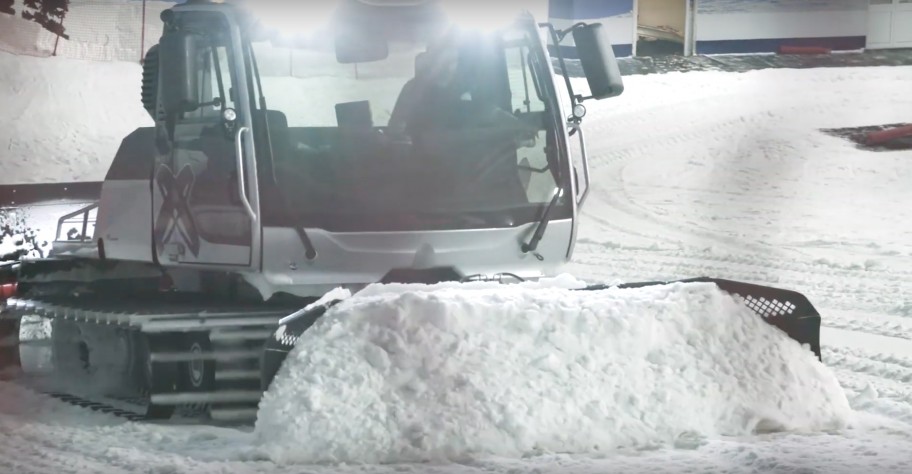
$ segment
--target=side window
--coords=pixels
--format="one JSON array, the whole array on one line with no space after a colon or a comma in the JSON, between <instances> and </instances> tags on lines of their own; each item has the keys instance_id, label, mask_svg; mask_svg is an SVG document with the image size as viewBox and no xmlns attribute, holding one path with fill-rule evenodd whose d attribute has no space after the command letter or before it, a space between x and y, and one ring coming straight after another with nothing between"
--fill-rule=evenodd
<instances>
[{"instance_id":1,"label":"side window","mask_svg":"<svg viewBox=\"0 0 912 474\"><path fill-rule=\"evenodd\" d=\"M545 110L545 103L540 97L534 78L531 62L531 53L524 36L507 42L509 46L505 49L511 92L512 90L512 105L514 111L518 110L522 112L539 112Z\"/></svg>"},{"instance_id":2,"label":"side window","mask_svg":"<svg viewBox=\"0 0 912 474\"><path fill-rule=\"evenodd\" d=\"M210 46L198 49L199 79L200 90L199 92L200 102L204 104L194 111L184 114L184 120L191 121L208 121L219 120L222 108L234 108L233 83L227 47L223 46Z\"/></svg>"},{"instance_id":3,"label":"side window","mask_svg":"<svg viewBox=\"0 0 912 474\"><path fill-rule=\"evenodd\" d=\"M512 100L512 111L522 116L527 123L538 123L539 130L533 138L521 144L517 154L517 168L529 202L534 203L546 202L550 200L556 185L549 163L546 146L548 131L545 115L546 105L541 97L535 73L537 68L533 67L533 57L529 45L533 40L523 32L515 32L505 36L505 50Z\"/></svg>"},{"instance_id":4,"label":"side window","mask_svg":"<svg viewBox=\"0 0 912 474\"><path fill-rule=\"evenodd\" d=\"M193 110L185 113L176 121L174 137L174 151L171 163L176 173L188 165L196 176L208 175L226 179L234 165L233 137L225 132L221 115L223 108L234 108L233 92L234 80L230 46L219 40L219 36L215 34L207 39L211 42L201 42L195 52L197 68L195 72L198 88L199 106Z\"/></svg>"}]
</instances>

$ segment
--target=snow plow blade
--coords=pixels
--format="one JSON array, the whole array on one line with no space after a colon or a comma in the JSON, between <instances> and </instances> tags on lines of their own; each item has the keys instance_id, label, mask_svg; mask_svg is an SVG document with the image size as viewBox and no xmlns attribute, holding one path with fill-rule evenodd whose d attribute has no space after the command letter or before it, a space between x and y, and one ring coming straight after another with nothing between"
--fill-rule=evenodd
<instances>
[{"instance_id":1,"label":"snow plow blade","mask_svg":"<svg viewBox=\"0 0 912 474\"><path fill-rule=\"evenodd\" d=\"M708 282L715 283L722 291L736 296L743 300L744 304L766 322L776 327L801 344L809 347L819 360L822 360L820 348L820 335L821 317L809 300L802 294L794 291L736 281L703 277L682 280L627 283L618 285L597 285L588 287L583 290L598 290L612 287L623 288L636 288L680 282L681 283Z\"/></svg>"},{"instance_id":2,"label":"snow plow blade","mask_svg":"<svg viewBox=\"0 0 912 474\"><path fill-rule=\"evenodd\" d=\"M576 291L592 291L613 288L638 288L676 283L715 283L719 289L736 297L763 320L785 332L789 337L803 345L807 345L820 361L821 359L819 339L821 319L819 314L807 298L800 293L794 291L728 280L703 277L670 281L657 281L628 283L617 285L593 285ZM266 340L260 362L261 371L260 390L267 390L299 337L340 300L336 299L329 299L322 303L318 302L284 319L280 323L278 331Z\"/></svg>"}]
</instances>

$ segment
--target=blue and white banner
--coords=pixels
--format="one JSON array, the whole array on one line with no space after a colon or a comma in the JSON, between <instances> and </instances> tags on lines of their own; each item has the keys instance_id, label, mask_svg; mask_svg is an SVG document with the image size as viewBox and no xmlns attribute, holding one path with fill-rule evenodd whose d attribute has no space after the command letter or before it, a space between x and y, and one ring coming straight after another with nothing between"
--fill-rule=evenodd
<instances>
[{"instance_id":1,"label":"blue and white banner","mask_svg":"<svg viewBox=\"0 0 912 474\"><path fill-rule=\"evenodd\" d=\"M865 47L868 0L698 0L696 4L695 27L696 50L698 54L773 52L784 45L825 47L838 50L859 49Z\"/></svg>"},{"instance_id":2,"label":"blue and white banner","mask_svg":"<svg viewBox=\"0 0 912 474\"><path fill-rule=\"evenodd\" d=\"M867 31L868 0L681 0L682 4L691 1L693 6L693 33L696 54L776 52L781 46L818 46L838 50L850 50L864 48ZM636 39L637 24L635 0L549 0L549 19L557 28L565 28L578 21L599 21L605 25L617 56L631 56L632 44ZM571 37L561 43L561 50L569 57L576 57ZM645 3L639 0L639 8L643 10Z\"/></svg>"}]
</instances>

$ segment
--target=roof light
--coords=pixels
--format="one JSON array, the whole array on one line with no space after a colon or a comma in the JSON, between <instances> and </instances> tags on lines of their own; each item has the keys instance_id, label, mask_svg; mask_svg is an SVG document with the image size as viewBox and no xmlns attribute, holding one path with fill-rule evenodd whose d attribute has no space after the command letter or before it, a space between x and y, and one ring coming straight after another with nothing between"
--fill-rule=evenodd
<instances>
[{"instance_id":1,"label":"roof light","mask_svg":"<svg viewBox=\"0 0 912 474\"><path fill-rule=\"evenodd\" d=\"M318 31L323 28L330 26L333 15L340 4L340 0L321 0L317 2L290 2L286 0L249 0L243 3L255 16L258 21L264 26L274 30L284 37L290 38L302 35L308 35Z\"/></svg>"},{"instance_id":2,"label":"roof light","mask_svg":"<svg viewBox=\"0 0 912 474\"><path fill-rule=\"evenodd\" d=\"M417 6L430 3L434 0L358 0L362 3L373 6L384 7L406 7Z\"/></svg>"},{"instance_id":3,"label":"roof light","mask_svg":"<svg viewBox=\"0 0 912 474\"><path fill-rule=\"evenodd\" d=\"M459 26L470 30L491 31L511 25L525 9L523 0L501 0L491 1L485 4L484 12L480 14L477 3L463 0L441 0L440 4L450 21Z\"/></svg>"}]
</instances>

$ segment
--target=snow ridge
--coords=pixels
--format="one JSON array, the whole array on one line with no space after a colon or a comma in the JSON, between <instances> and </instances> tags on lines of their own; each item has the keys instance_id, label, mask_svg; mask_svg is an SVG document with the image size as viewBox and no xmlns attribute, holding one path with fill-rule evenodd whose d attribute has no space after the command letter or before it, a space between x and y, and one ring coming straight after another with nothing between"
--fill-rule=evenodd
<instances>
[{"instance_id":1,"label":"snow ridge","mask_svg":"<svg viewBox=\"0 0 912 474\"><path fill-rule=\"evenodd\" d=\"M519 457L544 453L598 453L623 448L658 448L705 437L736 436L778 430L821 430L847 426L852 411L834 373L803 348L711 284L674 284L656 287L592 292L524 285L420 286L375 287L341 303L302 336L261 403L254 434L264 454L279 463L350 462L380 463L466 459L484 455Z\"/></svg>"}]
</instances>

